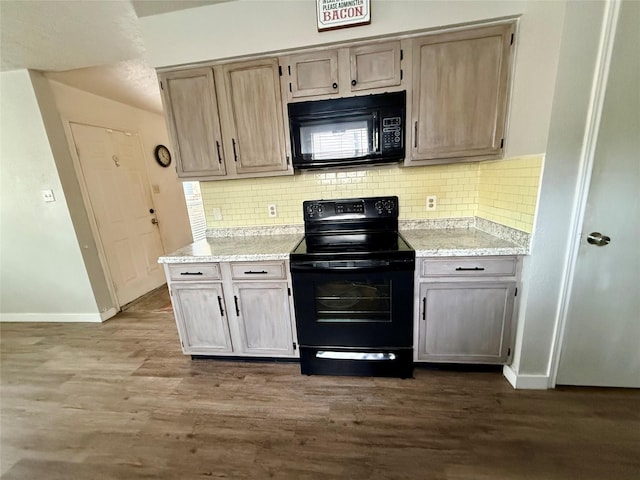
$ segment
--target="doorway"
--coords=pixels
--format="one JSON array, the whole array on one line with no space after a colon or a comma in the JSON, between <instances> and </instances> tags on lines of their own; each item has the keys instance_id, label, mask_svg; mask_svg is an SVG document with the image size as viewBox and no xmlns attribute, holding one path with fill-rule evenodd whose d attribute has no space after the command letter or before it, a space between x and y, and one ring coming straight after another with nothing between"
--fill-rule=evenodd
<instances>
[{"instance_id":1,"label":"doorway","mask_svg":"<svg viewBox=\"0 0 640 480\"><path fill-rule=\"evenodd\" d=\"M121 307L163 284L165 280L163 270L157 262L158 257L164 254L140 141L137 134L120 130L71 122L70 126L80 165L79 178L84 187L85 201L92 218L92 223L106 276L110 280L111 292L117 307Z\"/></svg>"}]
</instances>

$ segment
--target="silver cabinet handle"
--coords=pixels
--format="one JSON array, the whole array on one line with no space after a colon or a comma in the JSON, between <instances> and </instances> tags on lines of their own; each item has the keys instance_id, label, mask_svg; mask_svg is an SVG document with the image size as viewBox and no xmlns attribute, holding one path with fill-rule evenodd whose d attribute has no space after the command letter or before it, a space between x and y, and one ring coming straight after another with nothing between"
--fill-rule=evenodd
<instances>
[{"instance_id":1,"label":"silver cabinet handle","mask_svg":"<svg viewBox=\"0 0 640 480\"><path fill-rule=\"evenodd\" d=\"M611 240L611 238L598 232L591 232L587 237L587 243L598 246L605 246L609 244Z\"/></svg>"}]
</instances>

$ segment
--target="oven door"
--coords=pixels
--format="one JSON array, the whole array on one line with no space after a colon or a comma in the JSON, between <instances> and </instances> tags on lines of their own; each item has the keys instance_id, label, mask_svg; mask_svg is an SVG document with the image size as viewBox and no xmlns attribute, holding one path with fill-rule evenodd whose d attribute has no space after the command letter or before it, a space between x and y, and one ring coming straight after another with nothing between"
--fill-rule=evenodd
<instances>
[{"instance_id":1,"label":"oven door","mask_svg":"<svg viewBox=\"0 0 640 480\"><path fill-rule=\"evenodd\" d=\"M298 337L301 346L334 347L411 347L413 343L413 268L395 269L388 266L374 266L362 267L354 266L331 268L331 262L323 262L325 268L297 267L292 263L292 278Z\"/></svg>"}]
</instances>

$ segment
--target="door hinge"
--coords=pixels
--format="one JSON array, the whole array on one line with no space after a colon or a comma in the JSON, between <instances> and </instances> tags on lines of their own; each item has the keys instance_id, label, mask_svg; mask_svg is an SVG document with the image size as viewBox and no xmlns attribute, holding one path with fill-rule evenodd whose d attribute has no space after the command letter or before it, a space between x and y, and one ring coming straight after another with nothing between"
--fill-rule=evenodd
<instances>
[{"instance_id":1,"label":"door hinge","mask_svg":"<svg viewBox=\"0 0 640 480\"><path fill-rule=\"evenodd\" d=\"M290 77L291 75L291 68L289 64L288 66L288 73Z\"/></svg>"},{"instance_id":2,"label":"door hinge","mask_svg":"<svg viewBox=\"0 0 640 480\"><path fill-rule=\"evenodd\" d=\"M518 292L518 288L516 287L515 291L515 295L513 296L517 296Z\"/></svg>"},{"instance_id":3,"label":"door hinge","mask_svg":"<svg viewBox=\"0 0 640 480\"><path fill-rule=\"evenodd\" d=\"M297 345L294 341L293 343L293 349L294 351L297 349Z\"/></svg>"},{"instance_id":4,"label":"door hinge","mask_svg":"<svg viewBox=\"0 0 640 480\"><path fill-rule=\"evenodd\" d=\"M510 45L513 45L514 39L514 35L512 32L510 40Z\"/></svg>"},{"instance_id":5,"label":"door hinge","mask_svg":"<svg viewBox=\"0 0 640 480\"><path fill-rule=\"evenodd\" d=\"M288 292L288 296L291 296L291 289L289 288L287 288Z\"/></svg>"},{"instance_id":6,"label":"door hinge","mask_svg":"<svg viewBox=\"0 0 640 480\"><path fill-rule=\"evenodd\" d=\"M509 347L507 353L508 358L511 354L511 348Z\"/></svg>"},{"instance_id":7,"label":"door hinge","mask_svg":"<svg viewBox=\"0 0 640 480\"><path fill-rule=\"evenodd\" d=\"M402 82L403 78L403 71L401 68L400 73L400 79Z\"/></svg>"},{"instance_id":8,"label":"door hinge","mask_svg":"<svg viewBox=\"0 0 640 480\"><path fill-rule=\"evenodd\" d=\"M164 89L163 83L161 80L160 82L160 86L163 91Z\"/></svg>"},{"instance_id":9,"label":"door hinge","mask_svg":"<svg viewBox=\"0 0 640 480\"><path fill-rule=\"evenodd\" d=\"M400 52L400 59L402 62L403 58L403 49L401 49Z\"/></svg>"},{"instance_id":10,"label":"door hinge","mask_svg":"<svg viewBox=\"0 0 640 480\"><path fill-rule=\"evenodd\" d=\"M501 140L500 148L503 148L504 146L504 138L502 139Z\"/></svg>"},{"instance_id":11,"label":"door hinge","mask_svg":"<svg viewBox=\"0 0 640 480\"><path fill-rule=\"evenodd\" d=\"M282 70L282 68L279 64L278 68L279 72L279 76L282 76L283 75Z\"/></svg>"},{"instance_id":12,"label":"door hinge","mask_svg":"<svg viewBox=\"0 0 640 480\"><path fill-rule=\"evenodd\" d=\"M290 164L290 158L287 154L286 158L287 166L291 165Z\"/></svg>"},{"instance_id":13,"label":"door hinge","mask_svg":"<svg viewBox=\"0 0 640 480\"><path fill-rule=\"evenodd\" d=\"M289 91L292 92L292 85L290 81L289 84Z\"/></svg>"}]
</instances>

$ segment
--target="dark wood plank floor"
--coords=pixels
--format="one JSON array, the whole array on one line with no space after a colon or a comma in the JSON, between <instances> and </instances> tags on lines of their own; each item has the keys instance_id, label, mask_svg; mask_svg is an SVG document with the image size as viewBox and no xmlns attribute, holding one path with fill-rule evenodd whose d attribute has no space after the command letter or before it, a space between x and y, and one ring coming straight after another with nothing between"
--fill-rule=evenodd
<instances>
[{"instance_id":1,"label":"dark wood plank floor","mask_svg":"<svg viewBox=\"0 0 640 480\"><path fill-rule=\"evenodd\" d=\"M128 311L103 324L1 324L1 479L181 479L214 478L245 479L549 479L640 479L640 391L566 388L551 391L514 391L499 372L458 372L420 369L408 380L341 377L300 376L297 364L193 361L181 354L172 313Z\"/></svg>"}]
</instances>

